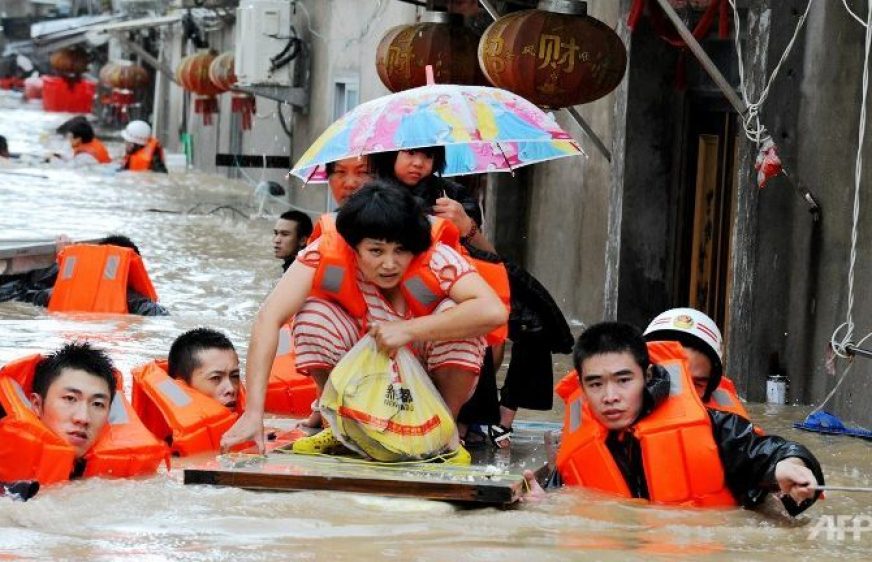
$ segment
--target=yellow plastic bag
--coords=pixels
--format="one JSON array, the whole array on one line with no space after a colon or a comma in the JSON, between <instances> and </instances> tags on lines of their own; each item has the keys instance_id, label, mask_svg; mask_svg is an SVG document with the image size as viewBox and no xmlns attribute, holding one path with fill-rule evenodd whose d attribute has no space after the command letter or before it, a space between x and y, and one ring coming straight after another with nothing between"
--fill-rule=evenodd
<instances>
[{"instance_id":1,"label":"yellow plastic bag","mask_svg":"<svg viewBox=\"0 0 872 562\"><path fill-rule=\"evenodd\" d=\"M408 349L400 348L392 359L379 351L373 338L368 335L360 340L333 369L320 399L321 414L326 416L337 438L350 448L367 457L378 461L391 462L426 459L456 449L459 443L456 426L449 410L422 365Z\"/></svg>"}]
</instances>

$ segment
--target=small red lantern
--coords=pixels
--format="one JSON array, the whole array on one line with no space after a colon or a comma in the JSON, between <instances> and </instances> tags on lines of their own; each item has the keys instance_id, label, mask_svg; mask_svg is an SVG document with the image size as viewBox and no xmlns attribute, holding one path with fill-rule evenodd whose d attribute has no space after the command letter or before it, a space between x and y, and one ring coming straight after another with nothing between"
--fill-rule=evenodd
<instances>
[{"instance_id":1,"label":"small red lantern","mask_svg":"<svg viewBox=\"0 0 872 562\"><path fill-rule=\"evenodd\" d=\"M216 96L222 91L214 85L209 77L209 68L216 55L213 51L203 51L183 58L176 71L176 78L183 88L199 96L195 100L195 113L201 114L204 126L210 126L212 122L211 115L218 112L218 104Z\"/></svg>"},{"instance_id":2,"label":"small red lantern","mask_svg":"<svg viewBox=\"0 0 872 562\"><path fill-rule=\"evenodd\" d=\"M87 52L80 48L73 47L61 49L52 53L49 60L51 67L60 74L65 75L73 75L77 76L85 72L88 68L89 58Z\"/></svg>"},{"instance_id":3,"label":"small red lantern","mask_svg":"<svg viewBox=\"0 0 872 562\"><path fill-rule=\"evenodd\" d=\"M496 86L510 90L541 106L558 108L591 102L608 94L620 83L626 70L627 56L626 49L617 34L603 22L586 15L586 3L561 0L540 0L539 9L515 12L499 19L484 32L479 47L479 60L486 77Z\"/></svg>"},{"instance_id":4,"label":"small red lantern","mask_svg":"<svg viewBox=\"0 0 872 562\"><path fill-rule=\"evenodd\" d=\"M148 73L144 68L129 61L110 61L100 70L99 75L100 82L105 86L111 89L111 93L104 101L105 105L109 105L119 121L123 123L129 120L129 107L136 103L135 90L148 85L150 80Z\"/></svg>"},{"instance_id":5,"label":"small red lantern","mask_svg":"<svg viewBox=\"0 0 872 562\"><path fill-rule=\"evenodd\" d=\"M432 65L434 72L435 83L475 85L485 85L486 80L477 63L477 48L479 37L474 31L462 25L462 18L452 17L443 12L429 12L424 16L429 20L417 24L396 26L388 31L379 44L376 55L376 65L379 76L389 90L395 92L426 85L425 66Z\"/></svg>"},{"instance_id":6,"label":"small red lantern","mask_svg":"<svg viewBox=\"0 0 872 562\"><path fill-rule=\"evenodd\" d=\"M148 73L144 68L129 61L108 62L99 73L100 80L107 86L118 89L133 90L146 86L149 82L149 77Z\"/></svg>"},{"instance_id":7,"label":"small red lantern","mask_svg":"<svg viewBox=\"0 0 872 562\"><path fill-rule=\"evenodd\" d=\"M226 52L216 57L212 62L209 69L210 81L222 92L229 91L236 83L234 52ZM243 130L250 130L252 125L252 116L256 110L255 99L252 95L234 92L231 99L231 112L241 114L241 122Z\"/></svg>"}]
</instances>

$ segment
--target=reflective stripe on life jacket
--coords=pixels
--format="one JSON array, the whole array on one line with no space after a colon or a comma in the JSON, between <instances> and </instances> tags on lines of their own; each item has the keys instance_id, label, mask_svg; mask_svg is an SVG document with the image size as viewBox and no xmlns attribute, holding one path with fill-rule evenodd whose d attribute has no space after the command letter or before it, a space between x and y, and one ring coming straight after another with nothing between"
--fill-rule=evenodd
<instances>
[{"instance_id":1,"label":"reflective stripe on life jacket","mask_svg":"<svg viewBox=\"0 0 872 562\"><path fill-rule=\"evenodd\" d=\"M729 413L736 414L749 421L749 415L738 397L734 384L727 377L723 376L718 386L704 405L709 408ZM655 346L649 346L649 356L652 363L661 363L662 360L669 360L675 352L673 345ZM665 353L661 358L660 353ZM671 344L672 342L663 342Z\"/></svg>"},{"instance_id":2,"label":"reflective stripe on life jacket","mask_svg":"<svg viewBox=\"0 0 872 562\"><path fill-rule=\"evenodd\" d=\"M151 171L152 163L155 153L159 151L162 153L162 149L155 137L151 137L146 145L135 152L131 154L126 155L123 168L131 171Z\"/></svg>"},{"instance_id":3,"label":"reflective stripe on life jacket","mask_svg":"<svg viewBox=\"0 0 872 562\"><path fill-rule=\"evenodd\" d=\"M706 407L738 415L746 420L750 420L749 414L737 394L734 383L724 375L720 381L719 386L715 389L710 398L705 404Z\"/></svg>"},{"instance_id":4,"label":"reflective stripe on life jacket","mask_svg":"<svg viewBox=\"0 0 872 562\"><path fill-rule=\"evenodd\" d=\"M106 148L101 141L95 137L88 143L81 143L73 149L74 154L86 153L92 156L101 164L110 163L111 159Z\"/></svg>"},{"instance_id":5,"label":"reflective stripe on life jacket","mask_svg":"<svg viewBox=\"0 0 872 562\"><path fill-rule=\"evenodd\" d=\"M676 342L650 342L648 346L650 355L661 358L658 362L670 375L670 396L629 430L640 443L643 464L650 500L656 503L705 507L737 505L726 485L723 468L712 432L710 419L693 386L683 348ZM562 440L557 459L557 467L564 482L630 498L630 491L606 444L609 430L595 418L579 387L570 397L566 410Z\"/></svg>"},{"instance_id":6,"label":"reflective stripe on life jacket","mask_svg":"<svg viewBox=\"0 0 872 562\"><path fill-rule=\"evenodd\" d=\"M312 412L311 405L317 397L317 389L312 378L295 372L295 355L292 343L292 333L290 325L283 325L279 333L279 341L276 356L269 377L264 409L269 412L297 416L308 416Z\"/></svg>"},{"instance_id":7,"label":"reflective stripe on life jacket","mask_svg":"<svg viewBox=\"0 0 872 562\"><path fill-rule=\"evenodd\" d=\"M0 398L7 413L14 410L15 414L0 421L0 480L35 479L44 484L68 480L75 461L75 449L44 425L32 410L26 392L30 392L35 368L42 359L42 355L31 355L5 365L0 371L0 394L6 396ZM84 455L85 465L84 476L104 476L129 477L154 473L163 460L169 469L169 449L148 431L136 415L123 393L121 376L116 371L116 392L112 401L107 422L92 448ZM7 445L14 450L15 462L7 463ZM14 426L17 430L14 436L1 435ZM17 476L10 475L7 465L15 465ZM9 390L14 386L14 393Z\"/></svg>"},{"instance_id":8,"label":"reflective stripe on life jacket","mask_svg":"<svg viewBox=\"0 0 872 562\"><path fill-rule=\"evenodd\" d=\"M367 310L365 299L357 283L357 265L355 252L335 229L322 232L319 245L320 261L316 271L310 296L335 302L341 306L353 317L360 320L365 319ZM441 288L439 280L430 268L429 264L435 245L431 245L429 249L415 257L406 270L400 282L400 289L411 315L417 317L429 315L447 295Z\"/></svg>"},{"instance_id":9,"label":"reflective stripe on life jacket","mask_svg":"<svg viewBox=\"0 0 872 562\"><path fill-rule=\"evenodd\" d=\"M59 312L89 312L128 313L127 292L129 287L152 301L158 301L156 292L146 271L140 256L130 248L108 245L77 244L68 246L58 254L59 270L48 306L48 311Z\"/></svg>"},{"instance_id":10,"label":"reflective stripe on life jacket","mask_svg":"<svg viewBox=\"0 0 872 562\"><path fill-rule=\"evenodd\" d=\"M240 386L240 398L237 402L237 411L231 411L217 401L193 389L181 380L171 378L167 373L167 361L151 361L132 370L133 379L132 400L134 409L148 429L159 439L169 442L173 453L183 456L220 449L220 438L235 422L241 412L240 405L244 403Z\"/></svg>"}]
</instances>

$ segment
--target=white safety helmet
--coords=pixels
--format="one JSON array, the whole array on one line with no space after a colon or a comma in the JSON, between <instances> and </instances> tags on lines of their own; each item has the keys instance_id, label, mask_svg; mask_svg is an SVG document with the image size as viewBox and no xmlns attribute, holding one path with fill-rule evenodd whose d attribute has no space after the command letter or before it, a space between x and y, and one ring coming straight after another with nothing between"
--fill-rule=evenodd
<instances>
[{"instance_id":1,"label":"white safety helmet","mask_svg":"<svg viewBox=\"0 0 872 562\"><path fill-rule=\"evenodd\" d=\"M698 310L691 308L674 308L661 313L651 321L644 333L646 341L678 341L685 344L689 336L694 341L704 344L700 350L706 353L711 359L714 373L719 376L723 370L722 335L716 324L709 316Z\"/></svg>"},{"instance_id":2,"label":"white safety helmet","mask_svg":"<svg viewBox=\"0 0 872 562\"><path fill-rule=\"evenodd\" d=\"M151 127L145 121L135 120L129 123L122 132L121 135L124 140L133 144L144 145L148 144L151 134Z\"/></svg>"}]
</instances>

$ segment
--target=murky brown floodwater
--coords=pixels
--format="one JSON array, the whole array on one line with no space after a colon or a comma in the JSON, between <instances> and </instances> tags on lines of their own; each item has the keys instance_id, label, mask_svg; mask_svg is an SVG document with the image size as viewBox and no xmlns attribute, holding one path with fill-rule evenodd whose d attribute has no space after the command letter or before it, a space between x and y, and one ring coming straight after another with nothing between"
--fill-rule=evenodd
<instances>
[{"instance_id":1,"label":"murky brown floodwater","mask_svg":"<svg viewBox=\"0 0 872 562\"><path fill-rule=\"evenodd\" d=\"M331 559L461 560L674 559L869 559L872 532L811 540L808 535L821 516L872 514L872 494L833 493L794 523L771 513L666 509L605 499L580 491L553 492L545 501L513 510L462 510L442 503L323 492L275 494L182 485L180 470L139 481L86 480L46 489L27 504L0 498L0 559L187 560ZM161 301L173 314L163 318L123 316L92 318L49 315L44 310L20 303L0 303L0 363L28 353L49 351L68 340L87 337L106 348L126 376L135 365L165 354L172 339L182 331L203 324L227 331L244 358L251 317L281 271L278 261L271 257L269 218L243 219L233 213L199 214L227 204L253 214L252 186L220 177L196 173L160 175L113 175L107 170L76 171L34 168L22 170L46 178L0 175L0 238L43 238L65 233L73 237L93 237L116 231L129 235L140 247ZM819 455L830 484L872 486L869 442L820 436L790 430L792 421L802 419L809 408L751 406L752 415L769 431L803 442ZM61 140L46 133L66 117L26 108L16 99L0 96L0 134L8 136L12 152L42 153ZM560 412L520 416L558 421Z\"/></svg>"}]
</instances>

